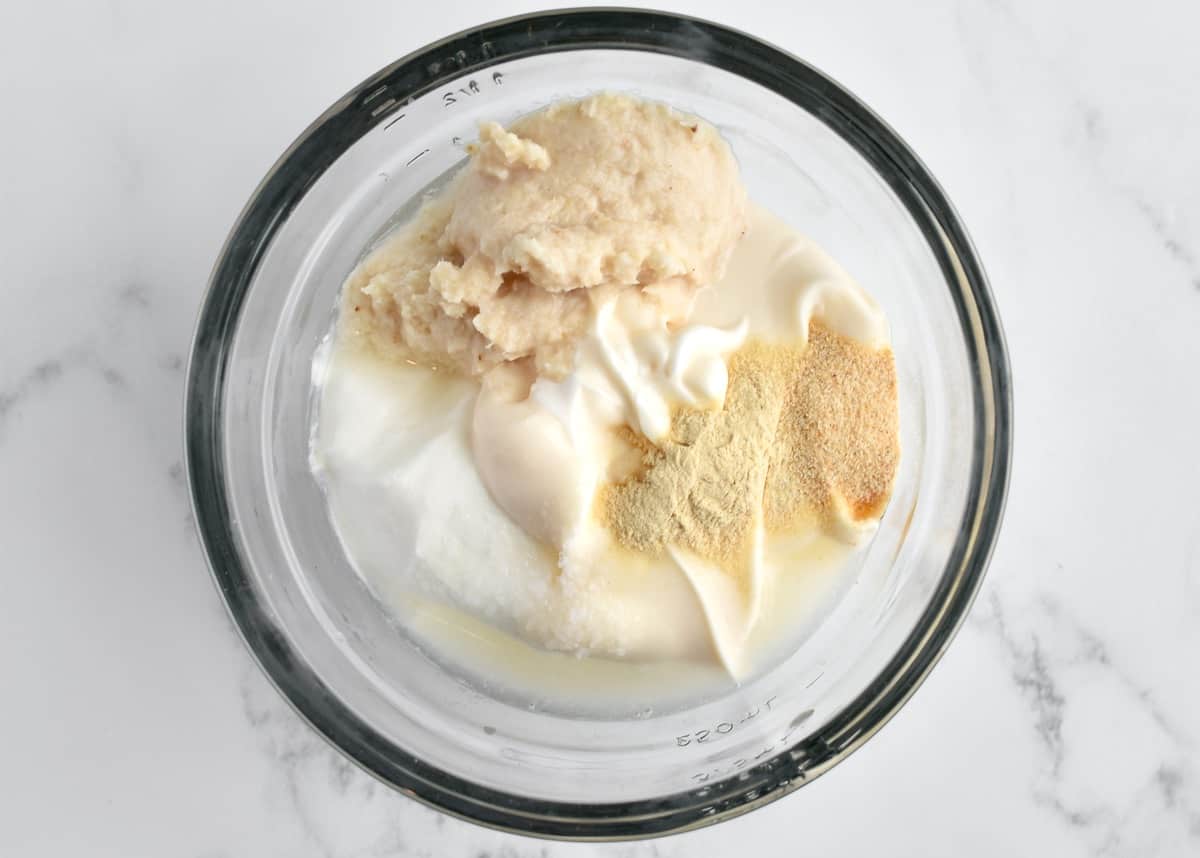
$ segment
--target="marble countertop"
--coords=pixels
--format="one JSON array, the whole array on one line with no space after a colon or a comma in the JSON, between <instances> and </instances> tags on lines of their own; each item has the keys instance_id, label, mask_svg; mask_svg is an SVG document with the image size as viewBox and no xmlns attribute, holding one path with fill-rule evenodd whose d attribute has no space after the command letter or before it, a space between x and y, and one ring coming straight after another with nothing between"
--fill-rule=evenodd
<instances>
[{"instance_id":1,"label":"marble countertop","mask_svg":"<svg viewBox=\"0 0 1200 858\"><path fill-rule=\"evenodd\" d=\"M311 119L362 78L421 44L480 21L533 8L527 3L92 3L4 3L0 26L0 544L3 548L0 855L225 858L419 856L531 856L920 855L1184 856L1200 854L1200 308L1200 5L1151 1L1136 5L1025 1L661 3L764 36L816 64L866 100L910 142L955 200L988 269L1012 351L1016 412L1015 462L1005 526L983 591L955 644L918 694L876 738L822 779L769 807L711 829L648 843L596 846L527 841L451 820L387 790L346 762L296 718L254 666L218 601L192 528L181 461L182 375L195 315L212 262L241 205L272 162Z\"/></svg>"}]
</instances>

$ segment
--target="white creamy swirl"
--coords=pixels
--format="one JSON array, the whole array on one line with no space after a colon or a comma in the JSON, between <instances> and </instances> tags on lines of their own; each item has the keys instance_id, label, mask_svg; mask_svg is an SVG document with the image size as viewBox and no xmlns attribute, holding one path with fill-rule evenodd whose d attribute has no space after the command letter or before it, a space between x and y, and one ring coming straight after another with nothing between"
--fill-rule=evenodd
<instances>
[{"instance_id":1,"label":"white creamy swirl","mask_svg":"<svg viewBox=\"0 0 1200 858\"><path fill-rule=\"evenodd\" d=\"M482 480L499 506L528 533L560 550L585 525L592 498L613 464L626 450L613 431L622 426L631 426L653 441L669 433L673 408L721 409L728 381L725 359L745 341L746 324L727 330L705 325L689 325L671 332L655 301L628 292L599 307L577 354L575 370L561 382L539 377L531 383L517 367L500 367L487 376L475 406L471 446Z\"/></svg>"}]
</instances>

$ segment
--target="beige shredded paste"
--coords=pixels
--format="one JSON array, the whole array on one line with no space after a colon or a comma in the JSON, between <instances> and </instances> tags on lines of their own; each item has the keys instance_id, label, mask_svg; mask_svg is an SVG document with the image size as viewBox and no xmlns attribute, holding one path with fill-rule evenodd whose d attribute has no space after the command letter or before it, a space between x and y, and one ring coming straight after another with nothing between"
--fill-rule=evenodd
<instances>
[{"instance_id":1,"label":"beige shredded paste","mask_svg":"<svg viewBox=\"0 0 1200 858\"><path fill-rule=\"evenodd\" d=\"M830 516L837 498L856 521L878 515L889 494L899 457L896 376L891 349L872 350L813 321L807 346L749 343L730 358L726 403L721 411L680 410L674 417L670 436L656 447L644 444L642 468L624 482L607 485L598 498L597 511L622 545L654 555L678 544L735 572L745 564L759 514L768 532L790 531L809 515Z\"/></svg>"}]
</instances>

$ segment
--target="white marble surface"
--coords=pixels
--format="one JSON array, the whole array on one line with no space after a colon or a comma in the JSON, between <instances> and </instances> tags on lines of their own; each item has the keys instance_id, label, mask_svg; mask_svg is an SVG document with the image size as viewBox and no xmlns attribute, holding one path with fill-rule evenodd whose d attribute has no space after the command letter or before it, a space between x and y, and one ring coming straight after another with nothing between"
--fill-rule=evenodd
<instances>
[{"instance_id":1,"label":"white marble surface","mask_svg":"<svg viewBox=\"0 0 1200 858\"><path fill-rule=\"evenodd\" d=\"M468 24L533 7L526 3L100 3L44 4L7 0L0 8L0 525L4 583L0 606L0 738L0 854L7 856L176 856L180 858L430 856L527 856L922 855L1200 855L1200 303L1200 7L1187 0L1126 5L1024 0L667 4L768 37L839 78L899 129L942 181L970 227L993 282L1015 365L1016 456L1006 524L986 585L964 630L925 686L882 733L825 778L768 808L709 830L640 845L577 846L518 839L447 819L392 793L348 765L295 718L258 673L224 615L193 534L181 469L182 368L196 310L213 259L236 214L265 169L313 117L360 79L413 48Z\"/></svg>"}]
</instances>

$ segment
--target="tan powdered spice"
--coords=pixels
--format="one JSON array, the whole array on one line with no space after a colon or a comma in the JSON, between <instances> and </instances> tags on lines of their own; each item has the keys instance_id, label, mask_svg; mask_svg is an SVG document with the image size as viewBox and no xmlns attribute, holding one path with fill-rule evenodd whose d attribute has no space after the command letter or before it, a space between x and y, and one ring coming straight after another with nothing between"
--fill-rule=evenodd
<instances>
[{"instance_id":1,"label":"tan powdered spice","mask_svg":"<svg viewBox=\"0 0 1200 858\"><path fill-rule=\"evenodd\" d=\"M767 481L772 441L779 425L786 392L786 377L772 370L771 348L752 344L733 355L729 363L730 379L722 411L679 410L673 419L670 437L646 453L644 471L621 484L608 486L600 495L599 510L620 542L636 550L658 554L669 544L679 545L735 568L748 555L754 520Z\"/></svg>"},{"instance_id":2,"label":"tan powdered spice","mask_svg":"<svg viewBox=\"0 0 1200 858\"><path fill-rule=\"evenodd\" d=\"M814 322L810 326L808 347L750 343L731 357L725 407L720 411L680 410L675 416L669 438L644 453L642 470L622 483L607 486L598 497L597 511L621 543L636 550L658 554L668 545L684 546L732 571L740 571L747 560L756 516L761 512L768 532L792 530L808 514L829 515L834 495L840 496L856 520L878 515L887 500L899 458L896 380L892 351L869 349Z\"/></svg>"},{"instance_id":3,"label":"tan powdered spice","mask_svg":"<svg viewBox=\"0 0 1200 858\"><path fill-rule=\"evenodd\" d=\"M791 360L793 377L773 448L773 456L764 497L765 523L769 531L789 530L806 506L828 514L834 493L845 500L849 513L857 521L879 516L888 499L899 459L897 387L894 360L891 349L873 350L814 323L810 327L809 347Z\"/></svg>"}]
</instances>

